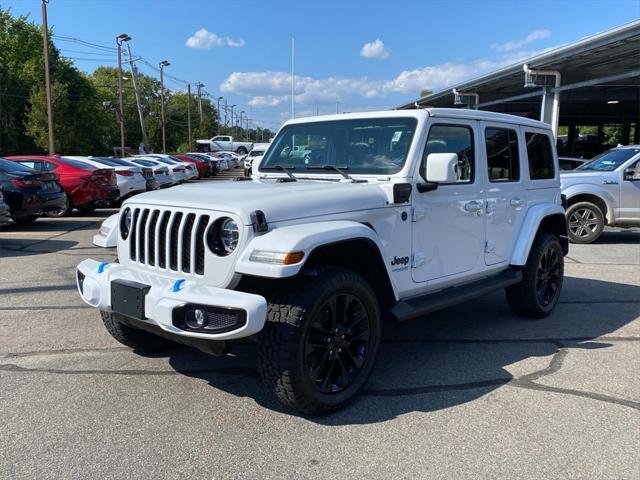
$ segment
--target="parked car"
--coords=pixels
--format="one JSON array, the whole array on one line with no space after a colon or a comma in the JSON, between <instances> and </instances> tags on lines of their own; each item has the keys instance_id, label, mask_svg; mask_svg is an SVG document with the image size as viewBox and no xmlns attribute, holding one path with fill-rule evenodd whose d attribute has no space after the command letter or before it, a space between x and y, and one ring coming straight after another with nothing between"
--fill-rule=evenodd
<instances>
[{"instance_id":1,"label":"parked car","mask_svg":"<svg viewBox=\"0 0 640 480\"><path fill-rule=\"evenodd\" d=\"M229 170L230 166L227 160L216 152L212 153L202 153L212 160L217 172L221 172Z\"/></svg>"},{"instance_id":2,"label":"parked car","mask_svg":"<svg viewBox=\"0 0 640 480\"><path fill-rule=\"evenodd\" d=\"M160 154L147 154L148 157L156 158L160 160L165 163L181 166L184 168L185 180L186 181L198 178L198 172L196 167L193 163L184 161L176 157L170 155Z\"/></svg>"},{"instance_id":3,"label":"parked car","mask_svg":"<svg viewBox=\"0 0 640 480\"><path fill-rule=\"evenodd\" d=\"M228 160L233 169L242 166L247 155L245 154L237 154L239 153L224 151L226 152L217 152L217 154L222 156Z\"/></svg>"},{"instance_id":4,"label":"parked car","mask_svg":"<svg viewBox=\"0 0 640 480\"><path fill-rule=\"evenodd\" d=\"M114 171L119 192L119 196L115 203L119 203L132 196L146 191L146 180L143 175L140 167L132 166L123 166L118 164L108 157L92 157L70 156L64 156L63 159L66 158L79 161L90 164L97 168L110 168Z\"/></svg>"},{"instance_id":5,"label":"parked car","mask_svg":"<svg viewBox=\"0 0 640 480\"><path fill-rule=\"evenodd\" d=\"M230 343L253 336L257 343L258 370L265 385L282 403L308 414L332 412L349 402L364 386L372 370L380 342L383 314L399 320L414 319L496 289L506 289L506 301L515 313L530 318L548 317L558 302L563 284L563 256L569 251L553 132L548 124L521 117L475 110L429 108L338 115L289 120L280 130L258 166L260 179L192 185L139 195L125 202L116 221L118 264L86 259L77 266L78 291L86 303L100 310L105 327L116 340L137 350L166 348L168 339L220 355ZM309 138L309 160L292 155L291 144L299 137ZM154 242L149 242L145 232L158 232Z\"/></svg>"},{"instance_id":6,"label":"parked car","mask_svg":"<svg viewBox=\"0 0 640 480\"><path fill-rule=\"evenodd\" d=\"M190 157L195 158L201 160L206 163L209 169L208 176L213 176L218 173L218 169L215 161L209 156L203 153L191 152L184 154Z\"/></svg>"},{"instance_id":7,"label":"parked car","mask_svg":"<svg viewBox=\"0 0 640 480\"><path fill-rule=\"evenodd\" d=\"M0 184L5 202L9 207L9 213L12 221L17 224L23 224L30 223L36 220L40 214L63 209L65 201L65 193L58 181L58 174L51 172L39 172L13 161L0 158Z\"/></svg>"},{"instance_id":8,"label":"parked car","mask_svg":"<svg viewBox=\"0 0 640 480\"><path fill-rule=\"evenodd\" d=\"M153 176L158 185L158 188L165 188L178 183L174 181L173 177L169 171L169 167L163 163L156 160L151 160L135 157L127 157L122 160L133 166L138 166L144 169L149 168L152 170Z\"/></svg>"},{"instance_id":9,"label":"parked car","mask_svg":"<svg viewBox=\"0 0 640 480\"><path fill-rule=\"evenodd\" d=\"M246 177L252 175L252 166L254 161L258 163L266 151L270 144L268 143L255 143L250 153L244 158L244 174Z\"/></svg>"},{"instance_id":10,"label":"parked car","mask_svg":"<svg viewBox=\"0 0 640 480\"><path fill-rule=\"evenodd\" d=\"M174 156L184 162L187 162L192 164L196 167L199 177L204 178L209 176L211 171L210 166L210 162L187 154L183 154L179 155Z\"/></svg>"},{"instance_id":11,"label":"parked car","mask_svg":"<svg viewBox=\"0 0 640 480\"><path fill-rule=\"evenodd\" d=\"M44 156L9 156L8 159L42 172L54 172L59 175L59 181L65 193L64 205L60 210L47 213L48 216L68 216L74 208L83 213L89 213L97 207L105 205L116 200L120 195L113 169L108 167L97 168L93 165L73 159Z\"/></svg>"},{"instance_id":12,"label":"parked car","mask_svg":"<svg viewBox=\"0 0 640 480\"><path fill-rule=\"evenodd\" d=\"M108 157L109 163L114 163L123 167L139 167L144 178L146 182L146 191L149 191L158 189L160 185L158 181L154 175L153 168L146 166L140 166L127 161L124 158Z\"/></svg>"},{"instance_id":13,"label":"parked car","mask_svg":"<svg viewBox=\"0 0 640 480\"><path fill-rule=\"evenodd\" d=\"M187 172L186 167L183 162L177 162L166 158L151 154L146 154L146 155L135 157L136 158L140 158L158 162L167 165L172 176L175 184L182 183L187 180Z\"/></svg>"},{"instance_id":14,"label":"parked car","mask_svg":"<svg viewBox=\"0 0 640 480\"><path fill-rule=\"evenodd\" d=\"M559 167L561 171L571 171L576 169L582 165L588 162L588 160L578 158L566 157L559 157Z\"/></svg>"},{"instance_id":15,"label":"parked car","mask_svg":"<svg viewBox=\"0 0 640 480\"><path fill-rule=\"evenodd\" d=\"M605 225L620 227L640 226L640 144L610 149L571 172L561 173L562 192L567 200L567 210L568 234L571 241L575 243L591 243L597 240L602 233Z\"/></svg>"},{"instance_id":16,"label":"parked car","mask_svg":"<svg viewBox=\"0 0 640 480\"><path fill-rule=\"evenodd\" d=\"M4 202L4 197L1 184L0 187L0 226L7 226L10 222L9 206Z\"/></svg>"},{"instance_id":17,"label":"parked car","mask_svg":"<svg viewBox=\"0 0 640 480\"><path fill-rule=\"evenodd\" d=\"M233 136L219 135L207 140L196 140L196 146L199 151L205 152L228 151L233 151L245 155L252 149L252 142L243 142L235 141Z\"/></svg>"}]
</instances>

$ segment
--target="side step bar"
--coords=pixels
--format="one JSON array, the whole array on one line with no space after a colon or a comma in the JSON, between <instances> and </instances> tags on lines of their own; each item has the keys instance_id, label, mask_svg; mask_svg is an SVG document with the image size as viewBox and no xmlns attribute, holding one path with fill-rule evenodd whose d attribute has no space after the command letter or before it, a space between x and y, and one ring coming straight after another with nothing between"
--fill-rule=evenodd
<instances>
[{"instance_id":1,"label":"side step bar","mask_svg":"<svg viewBox=\"0 0 640 480\"><path fill-rule=\"evenodd\" d=\"M494 290L507 287L519 283L522 279L522 272L519 270L507 270L497 275L467 284L456 287L452 287L439 291L401 301L391 308L391 313L398 321L404 321L416 318L469 300Z\"/></svg>"}]
</instances>

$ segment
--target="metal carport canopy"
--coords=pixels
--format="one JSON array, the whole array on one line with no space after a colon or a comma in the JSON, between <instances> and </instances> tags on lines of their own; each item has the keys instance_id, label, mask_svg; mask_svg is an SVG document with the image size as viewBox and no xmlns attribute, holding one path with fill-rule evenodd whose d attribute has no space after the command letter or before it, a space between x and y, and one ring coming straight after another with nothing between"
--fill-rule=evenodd
<instances>
[{"instance_id":1,"label":"metal carport canopy","mask_svg":"<svg viewBox=\"0 0 640 480\"><path fill-rule=\"evenodd\" d=\"M551 50L472 80L462 82L447 89L422 98L397 108L406 109L425 107L449 107L454 105L453 88L463 93L478 94L479 100L478 108L548 120L541 110L541 97L544 93L560 95L560 124L579 122L586 124L637 122L640 114L640 19L611 30L588 37L574 43ZM525 87L524 63L534 70L558 71L561 75L559 87L555 88L553 77L545 76L537 77L544 82L533 87Z\"/></svg>"}]
</instances>

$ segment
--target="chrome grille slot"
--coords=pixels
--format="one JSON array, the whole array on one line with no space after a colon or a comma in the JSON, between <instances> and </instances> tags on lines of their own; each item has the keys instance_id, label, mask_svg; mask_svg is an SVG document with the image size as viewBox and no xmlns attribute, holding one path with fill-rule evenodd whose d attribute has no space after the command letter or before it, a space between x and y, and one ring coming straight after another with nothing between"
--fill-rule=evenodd
<instances>
[{"instance_id":1,"label":"chrome grille slot","mask_svg":"<svg viewBox=\"0 0 640 480\"><path fill-rule=\"evenodd\" d=\"M205 275L205 234L211 219L210 215L203 215L193 212L184 212L158 208L132 207L132 224L129 240L130 260L139 264L168 271L190 274Z\"/></svg>"},{"instance_id":2,"label":"chrome grille slot","mask_svg":"<svg viewBox=\"0 0 640 480\"><path fill-rule=\"evenodd\" d=\"M167 248L167 233L169 222L171 216L171 212L166 211L162 214L162 218L159 224L158 241L159 239L158 254L159 259L158 264L160 268L166 268Z\"/></svg>"},{"instance_id":3,"label":"chrome grille slot","mask_svg":"<svg viewBox=\"0 0 640 480\"><path fill-rule=\"evenodd\" d=\"M145 263L146 251L147 226L147 222L149 214L149 209L145 209L141 212L139 225L138 227L139 231L138 250L138 261L141 263Z\"/></svg>"},{"instance_id":4,"label":"chrome grille slot","mask_svg":"<svg viewBox=\"0 0 640 480\"><path fill-rule=\"evenodd\" d=\"M136 257L137 245L137 225L138 221L139 209L134 209L132 216L132 221L130 229L130 257L132 261L136 261L137 255Z\"/></svg>"},{"instance_id":5,"label":"chrome grille slot","mask_svg":"<svg viewBox=\"0 0 640 480\"><path fill-rule=\"evenodd\" d=\"M183 215L181 212L175 214L171 227L169 241L169 252L170 250L169 259L170 257L169 267L171 270L178 271L178 263L179 235L180 225Z\"/></svg>"},{"instance_id":6,"label":"chrome grille slot","mask_svg":"<svg viewBox=\"0 0 640 480\"><path fill-rule=\"evenodd\" d=\"M207 214L200 217L196 231L196 234L194 239L195 247L191 253L195 253L195 261L194 270L196 274L203 275L204 273L204 259L205 249L204 251L205 243L204 237L210 218Z\"/></svg>"},{"instance_id":7,"label":"chrome grille slot","mask_svg":"<svg viewBox=\"0 0 640 480\"><path fill-rule=\"evenodd\" d=\"M152 266L156 265L157 237L156 231L157 229L157 224L160 213L160 210L154 210L151 216L148 226L148 232L147 237L148 241L148 245L147 249L148 253L148 264Z\"/></svg>"},{"instance_id":8,"label":"chrome grille slot","mask_svg":"<svg viewBox=\"0 0 640 480\"><path fill-rule=\"evenodd\" d=\"M193 251L192 240L192 231L194 226L195 220L195 214L191 213L187 215L184 227L182 233L182 239L181 252L182 266L181 271L189 273L191 270L191 252Z\"/></svg>"}]
</instances>

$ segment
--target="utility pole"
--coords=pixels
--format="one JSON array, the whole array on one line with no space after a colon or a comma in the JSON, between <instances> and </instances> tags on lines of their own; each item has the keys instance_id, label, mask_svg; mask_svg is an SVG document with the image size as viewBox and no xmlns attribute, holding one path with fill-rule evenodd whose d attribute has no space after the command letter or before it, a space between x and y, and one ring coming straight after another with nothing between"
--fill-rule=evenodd
<instances>
[{"instance_id":1,"label":"utility pole","mask_svg":"<svg viewBox=\"0 0 640 480\"><path fill-rule=\"evenodd\" d=\"M189 151L191 151L192 147L192 140L191 119L191 84L187 84L188 96L188 103L187 107L188 119L188 137Z\"/></svg>"},{"instance_id":2,"label":"utility pole","mask_svg":"<svg viewBox=\"0 0 640 480\"><path fill-rule=\"evenodd\" d=\"M148 142L146 130L144 122L144 117L141 105L140 98L137 86L136 69L134 64L130 46L127 42L127 52L131 70L132 81L133 85L139 118L140 125L141 129L142 138L142 142L146 152L148 148Z\"/></svg>"},{"instance_id":3,"label":"utility pole","mask_svg":"<svg viewBox=\"0 0 640 480\"><path fill-rule=\"evenodd\" d=\"M48 32L47 9L48 0L42 0L42 23L43 45L44 56L45 78L45 83L47 103L48 138L48 147L49 155L53 155L55 152L52 98L49 64Z\"/></svg>"},{"instance_id":4,"label":"utility pole","mask_svg":"<svg viewBox=\"0 0 640 480\"><path fill-rule=\"evenodd\" d=\"M295 64L295 39L296 38L292 37L291 42L291 114L292 118L295 118L295 68L294 70Z\"/></svg>"},{"instance_id":5,"label":"utility pole","mask_svg":"<svg viewBox=\"0 0 640 480\"><path fill-rule=\"evenodd\" d=\"M125 142L125 128L123 96L123 87L122 83L123 79L122 62L122 43L131 39L128 35L124 33L116 37L118 61L118 86L119 106L120 128L120 156L124 158Z\"/></svg>"},{"instance_id":6,"label":"utility pole","mask_svg":"<svg viewBox=\"0 0 640 480\"><path fill-rule=\"evenodd\" d=\"M227 124L227 108L228 110L227 103L227 99L224 99L224 125L226 130Z\"/></svg>"},{"instance_id":7,"label":"utility pole","mask_svg":"<svg viewBox=\"0 0 640 480\"><path fill-rule=\"evenodd\" d=\"M164 60L159 63L160 70L161 90L161 112L162 146L162 153L165 154L166 152L166 141L165 122L164 99L164 68L170 65L169 61Z\"/></svg>"},{"instance_id":8,"label":"utility pole","mask_svg":"<svg viewBox=\"0 0 640 480\"><path fill-rule=\"evenodd\" d=\"M217 112L218 126L218 130L220 129L221 121L222 120L220 110L220 101L224 98L220 96L220 97L217 98Z\"/></svg>"},{"instance_id":9,"label":"utility pole","mask_svg":"<svg viewBox=\"0 0 640 480\"><path fill-rule=\"evenodd\" d=\"M201 90L203 86L205 85L200 82L199 81L197 85L198 105L200 120L200 125L201 127L203 122L203 118L202 101Z\"/></svg>"},{"instance_id":10,"label":"utility pole","mask_svg":"<svg viewBox=\"0 0 640 480\"><path fill-rule=\"evenodd\" d=\"M239 123L240 129L239 134L242 134L243 120L243 114L246 112L242 111L240 113L239 119Z\"/></svg>"},{"instance_id":11,"label":"utility pole","mask_svg":"<svg viewBox=\"0 0 640 480\"><path fill-rule=\"evenodd\" d=\"M231 130L233 134L234 124L234 108L237 106L234 104L229 107L231 111Z\"/></svg>"}]
</instances>

